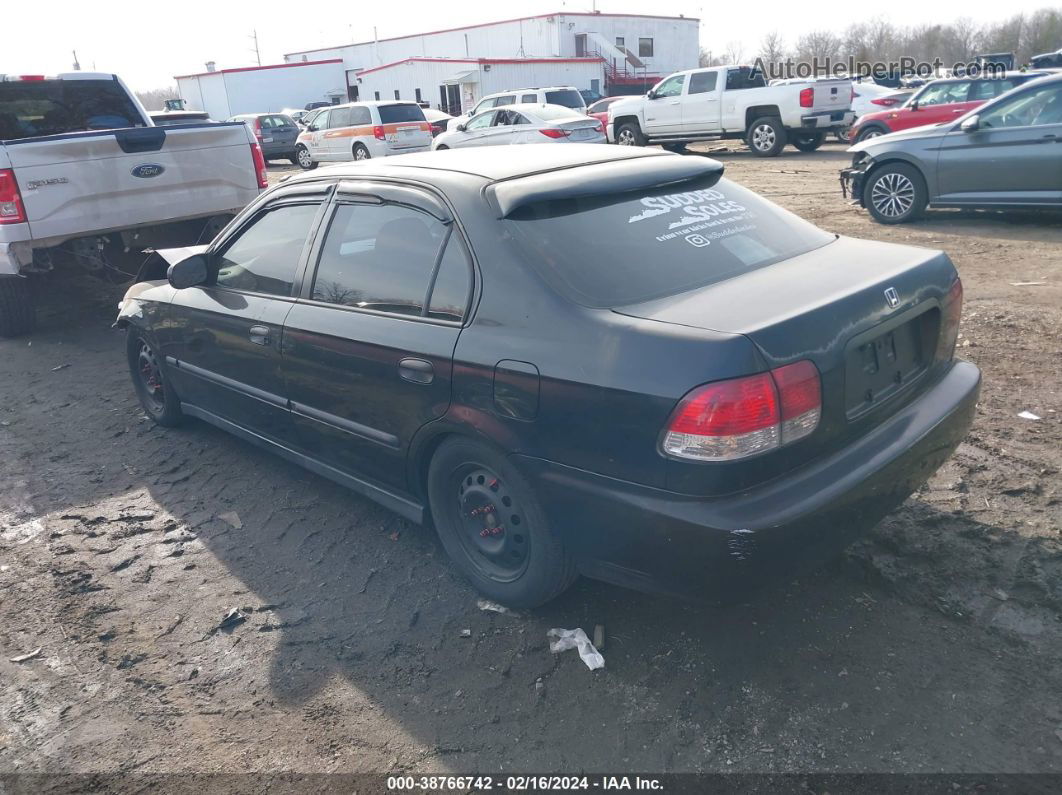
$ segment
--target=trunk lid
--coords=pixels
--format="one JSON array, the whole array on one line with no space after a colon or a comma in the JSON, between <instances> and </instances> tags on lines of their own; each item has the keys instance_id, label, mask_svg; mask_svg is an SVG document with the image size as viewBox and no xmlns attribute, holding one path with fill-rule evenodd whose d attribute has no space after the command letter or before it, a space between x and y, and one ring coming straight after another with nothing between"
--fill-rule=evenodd
<instances>
[{"instance_id":1,"label":"trunk lid","mask_svg":"<svg viewBox=\"0 0 1062 795\"><path fill-rule=\"evenodd\" d=\"M847 110L851 107L852 95L851 83L846 80L838 80L834 81L816 81L806 85L798 84L801 88L809 87L814 88L812 112L837 111Z\"/></svg>"},{"instance_id":2,"label":"trunk lid","mask_svg":"<svg viewBox=\"0 0 1062 795\"><path fill-rule=\"evenodd\" d=\"M661 322L744 335L756 345L764 360L765 370L807 358L814 363L822 380L822 416L818 427L810 436L760 459L725 466L735 471L751 467L738 485L751 485L838 448L906 405L933 381L932 373L944 364L935 359L942 317L941 308L957 274L946 254L917 248L841 237L834 242L808 253L679 295L615 309L618 313ZM669 460L669 488L697 493L719 481L712 467Z\"/></svg>"},{"instance_id":3,"label":"trunk lid","mask_svg":"<svg viewBox=\"0 0 1062 795\"><path fill-rule=\"evenodd\" d=\"M247 128L242 122L171 127L150 127L84 132L9 141L3 144L19 182L32 235L40 239L106 231L237 210L259 193Z\"/></svg>"}]
</instances>

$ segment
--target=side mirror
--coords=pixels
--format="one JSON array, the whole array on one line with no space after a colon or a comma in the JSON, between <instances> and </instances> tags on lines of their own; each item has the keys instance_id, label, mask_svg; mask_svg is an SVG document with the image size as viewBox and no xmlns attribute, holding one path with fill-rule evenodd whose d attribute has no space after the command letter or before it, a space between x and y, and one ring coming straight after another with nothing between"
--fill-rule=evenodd
<instances>
[{"instance_id":1,"label":"side mirror","mask_svg":"<svg viewBox=\"0 0 1062 795\"><path fill-rule=\"evenodd\" d=\"M974 115L961 122L960 129L965 133L969 133L977 131L980 127L980 120L979 115Z\"/></svg>"},{"instance_id":2,"label":"side mirror","mask_svg":"<svg viewBox=\"0 0 1062 795\"><path fill-rule=\"evenodd\" d=\"M919 109L919 103L918 101L914 101L910 103L909 109L912 111L918 111Z\"/></svg>"},{"instance_id":3,"label":"side mirror","mask_svg":"<svg viewBox=\"0 0 1062 795\"><path fill-rule=\"evenodd\" d=\"M318 128L316 124L310 124L307 128L306 126L307 131L313 132L318 130Z\"/></svg>"},{"instance_id":4,"label":"side mirror","mask_svg":"<svg viewBox=\"0 0 1062 795\"><path fill-rule=\"evenodd\" d=\"M656 98L657 97L656 92L652 89L650 89L646 94L646 98L650 100L652 100Z\"/></svg>"},{"instance_id":5,"label":"side mirror","mask_svg":"<svg viewBox=\"0 0 1062 795\"><path fill-rule=\"evenodd\" d=\"M466 131L466 124L462 123L457 125L456 124L455 131L459 132L463 132Z\"/></svg>"},{"instance_id":6,"label":"side mirror","mask_svg":"<svg viewBox=\"0 0 1062 795\"><path fill-rule=\"evenodd\" d=\"M206 258L201 254L197 254L170 265L167 271L167 279L170 285L176 289L183 289L205 283L208 275Z\"/></svg>"}]
</instances>

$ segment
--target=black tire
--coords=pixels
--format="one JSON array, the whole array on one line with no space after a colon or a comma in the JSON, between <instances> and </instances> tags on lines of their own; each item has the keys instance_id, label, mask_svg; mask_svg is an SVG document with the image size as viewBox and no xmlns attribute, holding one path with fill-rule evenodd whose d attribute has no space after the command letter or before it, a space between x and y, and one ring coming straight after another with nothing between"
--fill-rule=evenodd
<instances>
[{"instance_id":1,"label":"black tire","mask_svg":"<svg viewBox=\"0 0 1062 795\"><path fill-rule=\"evenodd\" d=\"M626 122L619 127L615 134L617 145L626 146L645 146L647 141L636 122Z\"/></svg>"},{"instance_id":2,"label":"black tire","mask_svg":"<svg viewBox=\"0 0 1062 795\"><path fill-rule=\"evenodd\" d=\"M307 147L300 145L296 147L295 156L295 163L305 170L312 170L318 167L318 163L312 160L312 158Z\"/></svg>"},{"instance_id":3,"label":"black tire","mask_svg":"<svg viewBox=\"0 0 1062 795\"><path fill-rule=\"evenodd\" d=\"M451 148L444 144L443 144L436 147L436 151L449 150L447 149Z\"/></svg>"},{"instance_id":4,"label":"black tire","mask_svg":"<svg viewBox=\"0 0 1062 795\"><path fill-rule=\"evenodd\" d=\"M299 166L299 161L297 155L293 153L287 158L292 165Z\"/></svg>"},{"instance_id":5,"label":"black tire","mask_svg":"<svg viewBox=\"0 0 1062 795\"><path fill-rule=\"evenodd\" d=\"M886 163L870 173L865 180L863 190L863 204L877 222L884 224L897 224L912 221L922 216L928 202L927 188L923 177L916 167L904 163Z\"/></svg>"},{"instance_id":6,"label":"black tire","mask_svg":"<svg viewBox=\"0 0 1062 795\"><path fill-rule=\"evenodd\" d=\"M505 455L483 444L463 438L453 438L444 442L435 453L429 465L428 490L432 518L443 545L459 570L481 593L505 605L516 608L532 608L546 603L566 590L578 576L575 563L551 528L529 484Z\"/></svg>"},{"instance_id":7,"label":"black tire","mask_svg":"<svg viewBox=\"0 0 1062 795\"><path fill-rule=\"evenodd\" d=\"M773 157L778 155L786 145L788 139L786 131L778 117L766 116L754 120L747 130L746 137L746 142L753 154L759 157Z\"/></svg>"},{"instance_id":8,"label":"black tire","mask_svg":"<svg viewBox=\"0 0 1062 795\"><path fill-rule=\"evenodd\" d=\"M35 325L35 310L33 298L28 281L24 276L1 276L0 281L0 337L14 337L31 332Z\"/></svg>"},{"instance_id":9,"label":"black tire","mask_svg":"<svg viewBox=\"0 0 1062 795\"><path fill-rule=\"evenodd\" d=\"M804 134L796 133L791 136L790 143L798 150L804 152L811 152L817 150L823 143L825 139L825 132L816 132L818 133Z\"/></svg>"},{"instance_id":10,"label":"black tire","mask_svg":"<svg viewBox=\"0 0 1062 795\"><path fill-rule=\"evenodd\" d=\"M677 143L666 143L662 144L662 148L670 152L681 154L687 152L687 144L684 142L679 142Z\"/></svg>"},{"instance_id":11,"label":"black tire","mask_svg":"<svg viewBox=\"0 0 1062 795\"><path fill-rule=\"evenodd\" d=\"M888 133L889 131L877 125L870 125L860 130L855 140L855 143L860 143L871 138L877 137Z\"/></svg>"},{"instance_id":12,"label":"black tire","mask_svg":"<svg viewBox=\"0 0 1062 795\"><path fill-rule=\"evenodd\" d=\"M352 152L353 157L355 161L371 159L371 155L368 149L363 144L359 143L354 145Z\"/></svg>"},{"instance_id":13,"label":"black tire","mask_svg":"<svg viewBox=\"0 0 1062 795\"><path fill-rule=\"evenodd\" d=\"M844 127L842 128L838 128L834 130L834 135L837 141L841 143L848 144L852 143L850 134L851 128L849 127Z\"/></svg>"},{"instance_id":14,"label":"black tire","mask_svg":"<svg viewBox=\"0 0 1062 795\"><path fill-rule=\"evenodd\" d=\"M163 426L172 427L180 424L184 418L180 405L180 401L170 382L161 357L156 354L154 346L139 329L131 327L128 330L127 347L127 356L130 372L138 399L146 414L156 423Z\"/></svg>"}]
</instances>

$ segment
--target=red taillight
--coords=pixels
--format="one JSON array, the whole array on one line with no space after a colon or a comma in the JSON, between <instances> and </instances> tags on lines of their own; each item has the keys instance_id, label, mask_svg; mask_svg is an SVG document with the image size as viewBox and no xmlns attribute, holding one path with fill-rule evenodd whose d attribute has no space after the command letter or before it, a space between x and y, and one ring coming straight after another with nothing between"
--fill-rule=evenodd
<instances>
[{"instance_id":1,"label":"red taillight","mask_svg":"<svg viewBox=\"0 0 1062 795\"><path fill-rule=\"evenodd\" d=\"M681 400L666 428L662 443L663 452L673 457L704 461L721 461L738 459L768 451L807 436L817 427L821 413L821 387L818 371L810 361L804 360L763 373L709 384L696 388Z\"/></svg>"},{"instance_id":2,"label":"red taillight","mask_svg":"<svg viewBox=\"0 0 1062 795\"><path fill-rule=\"evenodd\" d=\"M20 192L13 170L9 169L0 169L0 224L7 224L22 223L26 221L25 211Z\"/></svg>"},{"instance_id":3,"label":"red taillight","mask_svg":"<svg viewBox=\"0 0 1062 795\"><path fill-rule=\"evenodd\" d=\"M43 75L22 75L17 78L22 81L33 82L43 81L47 78Z\"/></svg>"},{"instance_id":4,"label":"red taillight","mask_svg":"<svg viewBox=\"0 0 1062 795\"><path fill-rule=\"evenodd\" d=\"M814 101L814 88L810 87L802 89L799 93L799 101L800 107L809 108L813 107Z\"/></svg>"},{"instance_id":5,"label":"red taillight","mask_svg":"<svg viewBox=\"0 0 1062 795\"><path fill-rule=\"evenodd\" d=\"M897 104L898 100L889 98L877 98L871 100L871 103L877 105L884 107L890 107Z\"/></svg>"},{"instance_id":6,"label":"red taillight","mask_svg":"<svg viewBox=\"0 0 1062 795\"><path fill-rule=\"evenodd\" d=\"M567 137L571 135L571 131L557 128L544 128L539 130L540 133L547 137L554 139L558 139Z\"/></svg>"},{"instance_id":7,"label":"red taillight","mask_svg":"<svg viewBox=\"0 0 1062 795\"><path fill-rule=\"evenodd\" d=\"M257 117L254 122L253 130L256 138L260 142L263 137L262 133L261 120Z\"/></svg>"},{"instance_id":8,"label":"red taillight","mask_svg":"<svg viewBox=\"0 0 1062 795\"><path fill-rule=\"evenodd\" d=\"M383 125L376 125L372 127L374 138L382 141L386 139L386 134Z\"/></svg>"},{"instance_id":9,"label":"red taillight","mask_svg":"<svg viewBox=\"0 0 1062 795\"><path fill-rule=\"evenodd\" d=\"M963 287L960 279L956 277L944 300L942 308L941 324L936 354L936 359L946 361L952 358L959 330L963 300Z\"/></svg>"},{"instance_id":10,"label":"red taillight","mask_svg":"<svg viewBox=\"0 0 1062 795\"><path fill-rule=\"evenodd\" d=\"M259 189L268 187L268 173L265 159L261 147L258 143L251 144L252 158L257 177L258 185Z\"/></svg>"}]
</instances>

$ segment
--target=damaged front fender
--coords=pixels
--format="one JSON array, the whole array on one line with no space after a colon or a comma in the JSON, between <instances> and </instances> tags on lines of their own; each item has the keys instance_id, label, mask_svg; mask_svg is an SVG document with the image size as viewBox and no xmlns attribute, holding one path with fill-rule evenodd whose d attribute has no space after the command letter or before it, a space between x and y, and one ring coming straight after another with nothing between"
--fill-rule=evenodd
<instances>
[{"instance_id":1,"label":"damaged front fender","mask_svg":"<svg viewBox=\"0 0 1062 795\"><path fill-rule=\"evenodd\" d=\"M843 197L864 207L863 194L863 186L865 178L872 166L873 162L872 158L861 153L857 153L854 157L852 166L841 170L839 174L839 178Z\"/></svg>"},{"instance_id":2,"label":"damaged front fender","mask_svg":"<svg viewBox=\"0 0 1062 795\"><path fill-rule=\"evenodd\" d=\"M124 329L131 325L143 326L153 307L159 304L167 304L172 300L175 290L164 280L151 280L136 283L130 286L118 305L118 315L111 328Z\"/></svg>"}]
</instances>

